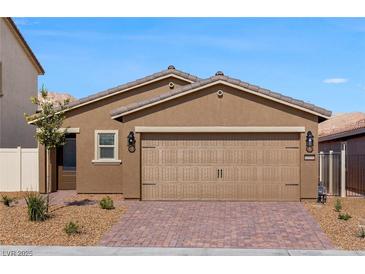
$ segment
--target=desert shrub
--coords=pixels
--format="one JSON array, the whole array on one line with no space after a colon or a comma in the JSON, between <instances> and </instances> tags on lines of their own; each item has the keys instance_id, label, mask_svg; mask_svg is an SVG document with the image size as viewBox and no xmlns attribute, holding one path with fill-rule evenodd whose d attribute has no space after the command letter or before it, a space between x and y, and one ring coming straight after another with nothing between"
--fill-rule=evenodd
<instances>
[{"instance_id":1,"label":"desert shrub","mask_svg":"<svg viewBox=\"0 0 365 274\"><path fill-rule=\"evenodd\" d=\"M362 227L359 229L358 236L359 238L363 238L364 240L365 236L365 231L364 227Z\"/></svg>"},{"instance_id":2,"label":"desert shrub","mask_svg":"<svg viewBox=\"0 0 365 274\"><path fill-rule=\"evenodd\" d=\"M25 200L27 205L29 220L32 221L43 221L47 219L48 217L48 213L47 215L48 209L48 204L45 198L40 195L41 194L34 193L30 193L26 195Z\"/></svg>"},{"instance_id":3,"label":"desert shrub","mask_svg":"<svg viewBox=\"0 0 365 274\"><path fill-rule=\"evenodd\" d=\"M342 205L340 200L338 199L337 199L335 204L334 207L334 208L336 212L340 212L342 208Z\"/></svg>"},{"instance_id":4,"label":"desert shrub","mask_svg":"<svg viewBox=\"0 0 365 274\"><path fill-rule=\"evenodd\" d=\"M350 219L351 217L352 219L351 215L350 215L347 213L340 213L338 217L338 219L345 220L346 221Z\"/></svg>"},{"instance_id":5,"label":"desert shrub","mask_svg":"<svg viewBox=\"0 0 365 274\"><path fill-rule=\"evenodd\" d=\"M14 198L12 198L6 195L2 195L2 199L1 201L4 205L9 207L10 205L14 200Z\"/></svg>"},{"instance_id":6,"label":"desert shrub","mask_svg":"<svg viewBox=\"0 0 365 274\"><path fill-rule=\"evenodd\" d=\"M66 224L64 230L66 233L66 234L70 236L70 235L74 235L80 233L79 226L78 224L71 221L70 222Z\"/></svg>"},{"instance_id":7,"label":"desert shrub","mask_svg":"<svg viewBox=\"0 0 365 274\"><path fill-rule=\"evenodd\" d=\"M103 209L108 209L106 210L114 209L114 206L113 201L109 196L105 196L107 197L102 198L100 202L100 207Z\"/></svg>"}]
</instances>

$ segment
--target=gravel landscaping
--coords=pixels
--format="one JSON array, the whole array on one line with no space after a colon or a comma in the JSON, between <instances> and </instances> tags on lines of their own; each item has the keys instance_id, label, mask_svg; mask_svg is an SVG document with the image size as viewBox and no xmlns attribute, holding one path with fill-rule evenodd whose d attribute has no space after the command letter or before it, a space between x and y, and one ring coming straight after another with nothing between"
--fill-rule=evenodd
<instances>
[{"instance_id":1,"label":"gravel landscaping","mask_svg":"<svg viewBox=\"0 0 365 274\"><path fill-rule=\"evenodd\" d=\"M110 229L113 224L120 219L120 217L126 210L125 206L120 204L121 196L115 195L110 195L114 200L115 209L111 210L104 210L99 207L99 200L106 195L78 195L74 197L65 198L66 204L56 204L49 206L50 218L42 222L32 222L28 220L27 209L22 198L25 193L5 193L10 197L18 197L19 203L13 203L11 207L7 207L0 203L0 245L57 245L76 246L97 245L105 232ZM65 224L71 221L79 225L81 233L69 236L64 232Z\"/></svg>"},{"instance_id":2,"label":"gravel landscaping","mask_svg":"<svg viewBox=\"0 0 365 274\"><path fill-rule=\"evenodd\" d=\"M335 246L340 249L351 250L365 250L365 238L358 238L359 229L359 225L363 224L365 229L365 198L339 198L342 206L340 213L347 213L351 215L351 218L347 221L338 219L339 213L335 211L334 206L336 202L337 198L330 197L325 205L318 204L314 202L306 202L305 206L319 223L322 229L327 235Z\"/></svg>"}]
</instances>

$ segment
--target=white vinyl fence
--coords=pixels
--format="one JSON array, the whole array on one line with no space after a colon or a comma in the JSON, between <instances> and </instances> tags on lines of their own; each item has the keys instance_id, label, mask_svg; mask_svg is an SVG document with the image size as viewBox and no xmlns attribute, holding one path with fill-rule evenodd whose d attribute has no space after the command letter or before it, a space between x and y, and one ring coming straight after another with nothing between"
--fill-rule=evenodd
<instances>
[{"instance_id":1,"label":"white vinyl fence","mask_svg":"<svg viewBox=\"0 0 365 274\"><path fill-rule=\"evenodd\" d=\"M39 176L38 163L38 148L19 148L4 149L0 147L0 191L4 192L17 191L38 191L38 180Z\"/></svg>"}]
</instances>

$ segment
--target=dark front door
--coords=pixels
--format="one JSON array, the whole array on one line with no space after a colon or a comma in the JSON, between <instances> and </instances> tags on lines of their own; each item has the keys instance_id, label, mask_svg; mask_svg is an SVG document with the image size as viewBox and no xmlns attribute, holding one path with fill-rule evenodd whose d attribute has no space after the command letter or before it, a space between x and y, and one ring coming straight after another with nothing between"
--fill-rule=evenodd
<instances>
[{"instance_id":1,"label":"dark front door","mask_svg":"<svg viewBox=\"0 0 365 274\"><path fill-rule=\"evenodd\" d=\"M76 134L70 134L66 136L66 141L65 145L59 148L57 152L58 172L58 190L72 190L76 189Z\"/></svg>"}]
</instances>

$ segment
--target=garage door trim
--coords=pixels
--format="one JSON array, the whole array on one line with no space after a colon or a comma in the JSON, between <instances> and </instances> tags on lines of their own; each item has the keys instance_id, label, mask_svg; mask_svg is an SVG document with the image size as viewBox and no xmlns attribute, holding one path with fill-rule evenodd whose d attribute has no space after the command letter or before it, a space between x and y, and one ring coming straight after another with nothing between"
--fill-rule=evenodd
<instances>
[{"instance_id":1,"label":"garage door trim","mask_svg":"<svg viewBox=\"0 0 365 274\"><path fill-rule=\"evenodd\" d=\"M277 199L273 197L271 198L265 198L264 200L270 201L282 200L295 201L301 197L300 193L300 175L301 171L300 164L300 157L298 154L299 166L298 165L299 170L298 179L299 179L298 183L295 183L295 185L291 182L286 182L285 185L286 186L294 187L295 186L299 187L298 189L299 193L296 194L297 197L293 199L292 198L288 199L284 198L285 199L279 198ZM150 198L143 198L143 194L144 190L142 189L145 184L142 173L143 171L143 160L141 159L141 190L141 195L140 199L143 200L150 200ZM202 197L197 199L195 198L188 198L190 199L184 198L180 200L217 200L216 198L206 198ZM161 199L157 199L158 200L177 200L173 198L163 198ZM150 133L146 133L146 135L146 136L150 136L155 135L155 131ZM141 137L141 147L143 147L142 140L144 140L143 136L145 135L142 132ZM149 148L154 149L158 147L154 146L149 146L145 148ZM251 200L253 199L251 198L247 198L242 197L243 200ZM227 200L227 199L222 197L223 198L218 198L218 200ZM236 198L232 197L232 199L228 199L228 200L237 200ZM297 148L300 152L300 146L299 143ZM252 200L262 200L260 198L256 199L256 198ZM141 149L141 157L142 159L142 150L144 149ZM299 136L298 141L300 141L300 134ZM157 185L153 181L153 185ZM267 133L270 134L276 134L274 133ZM161 134L165 135L165 132ZM263 133L257 133L261 135ZM294 134L296 133L290 132ZM156 199L152 199L152 200L156 200ZM247 133L250 134L251 132ZM152 182L147 182L150 183Z\"/></svg>"},{"instance_id":2,"label":"garage door trim","mask_svg":"<svg viewBox=\"0 0 365 274\"><path fill-rule=\"evenodd\" d=\"M289 126L281 127L269 127L263 126L249 127L251 126L243 127L235 127L213 126L191 127L157 127L135 126L135 132L142 133L187 133L191 132L200 133L234 133L232 132L241 133L301 133L305 132L305 127L293 127Z\"/></svg>"}]
</instances>

